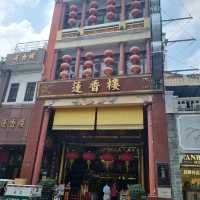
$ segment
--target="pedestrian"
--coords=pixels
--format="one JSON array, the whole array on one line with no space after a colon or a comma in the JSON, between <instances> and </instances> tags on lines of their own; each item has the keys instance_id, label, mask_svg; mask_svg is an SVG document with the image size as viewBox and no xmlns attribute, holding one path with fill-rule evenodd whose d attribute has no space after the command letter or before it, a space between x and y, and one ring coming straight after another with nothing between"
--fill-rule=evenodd
<instances>
[{"instance_id":1,"label":"pedestrian","mask_svg":"<svg viewBox=\"0 0 200 200\"><path fill-rule=\"evenodd\" d=\"M103 194L104 192L103 199L104 200L111 200L111 190L109 185L107 183L103 188Z\"/></svg>"}]
</instances>

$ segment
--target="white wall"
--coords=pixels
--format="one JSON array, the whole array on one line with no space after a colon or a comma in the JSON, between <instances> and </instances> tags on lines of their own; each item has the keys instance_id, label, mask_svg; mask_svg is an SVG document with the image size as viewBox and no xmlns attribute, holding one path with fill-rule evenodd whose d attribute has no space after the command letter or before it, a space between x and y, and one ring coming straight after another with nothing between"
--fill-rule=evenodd
<instances>
[{"instance_id":1,"label":"white wall","mask_svg":"<svg viewBox=\"0 0 200 200\"><path fill-rule=\"evenodd\" d=\"M173 91L165 91L165 101L166 113L175 113L177 109L176 108L177 105L176 104L177 102L176 101L177 97L175 96L173 96Z\"/></svg>"},{"instance_id":2,"label":"white wall","mask_svg":"<svg viewBox=\"0 0 200 200\"><path fill-rule=\"evenodd\" d=\"M31 102L24 102L24 100L27 84L30 82L36 82L41 80L41 72L31 72L33 73L28 72L24 73L20 72L14 72L16 73L12 73L11 76L8 87L6 94L6 96L3 104L10 104L8 105L15 104L20 104L25 103L25 104L29 103L33 103L35 101L35 97L34 95L34 100ZM8 103L7 101L10 89L12 83L19 83L19 90L18 90L16 102L10 102ZM36 96L36 91L35 94Z\"/></svg>"}]
</instances>

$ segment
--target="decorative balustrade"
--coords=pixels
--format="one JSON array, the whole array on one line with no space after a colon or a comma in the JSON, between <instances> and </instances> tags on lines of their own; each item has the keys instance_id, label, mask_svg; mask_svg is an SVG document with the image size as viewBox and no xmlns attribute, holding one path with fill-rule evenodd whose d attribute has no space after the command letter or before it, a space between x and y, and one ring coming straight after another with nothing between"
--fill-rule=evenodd
<instances>
[{"instance_id":1,"label":"decorative balustrade","mask_svg":"<svg viewBox=\"0 0 200 200\"><path fill-rule=\"evenodd\" d=\"M177 98L176 101L177 105L176 105L178 113L179 112L186 112L190 111L195 112L200 112L200 97L189 97L185 98Z\"/></svg>"}]
</instances>

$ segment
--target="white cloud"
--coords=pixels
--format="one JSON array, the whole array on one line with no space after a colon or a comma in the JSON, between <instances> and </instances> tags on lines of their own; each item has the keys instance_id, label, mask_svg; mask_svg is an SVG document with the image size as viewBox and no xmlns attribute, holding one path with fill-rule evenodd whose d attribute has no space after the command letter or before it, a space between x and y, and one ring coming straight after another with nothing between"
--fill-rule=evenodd
<instances>
[{"instance_id":1,"label":"white cloud","mask_svg":"<svg viewBox=\"0 0 200 200\"><path fill-rule=\"evenodd\" d=\"M8 25L6 25L0 22L0 42L1 46L0 51L0 57L2 56L6 56L6 54L11 53L14 49L17 43L21 43L28 42L44 40L48 40L52 15L53 11L53 4L51 3L46 7L48 8L48 12L44 12L44 14L46 18L47 19L46 24L42 30L38 32L35 31L31 24L31 22L26 19L25 19L18 23L12 23ZM5 0L0 0L1 1L0 6L0 13L2 14L1 12L4 4L1 3ZM6 10L5 13L5 18L8 13L10 11ZM32 0L20 0L21 1L25 1L27 2ZM15 0L15 1L19 1L19 0Z\"/></svg>"},{"instance_id":2,"label":"white cloud","mask_svg":"<svg viewBox=\"0 0 200 200\"><path fill-rule=\"evenodd\" d=\"M40 1L41 0L13 0L14 2L15 3L19 6L34 7L38 5Z\"/></svg>"}]
</instances>

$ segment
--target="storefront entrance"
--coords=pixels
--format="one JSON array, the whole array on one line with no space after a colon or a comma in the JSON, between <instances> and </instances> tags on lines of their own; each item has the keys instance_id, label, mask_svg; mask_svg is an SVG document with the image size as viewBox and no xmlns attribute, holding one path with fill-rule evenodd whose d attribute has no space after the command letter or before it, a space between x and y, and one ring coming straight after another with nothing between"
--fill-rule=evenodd
<instances>
[{"instance_id":1,"label":"storefront entrance","mask_svg":"<svg viewBox=\"0 0 200 200\"><path fill-rule=\"evenodd\" d=\"M107 183L110 187L115 182L119 191L127 189L129 185L139 184L147 188L145 177L147 177L148 165L144 164L147 159L147 134L145 129L143 106L123 106L121 107L105 107L73 108L57 109L50 120L49 127L49 132L47 137L42 169L42 176L47 176L57 180L58 184L70 185L70 199L86 199L87 195L93 195L94 199L102 199L103 195L103 188Z\"/></svg>"},{"instance_id":2,"label":"storefront entrance","mask_svg":"<svg viewBox=\"0 0 200 200\"><path fill-rule=\"evenodd\" d=\"M24 154L25 146L1 146L0 149L0 179L11 179L18 178L20 174L21 166L23 159Z\"/></svg>"},{"instance_id":3,"label":"storefront entrance","mask_svg":"<svg viewBox=\"0 0 200 200\"><path fill-rule=\"evenodd\" d=\"M59 184L65 184L65 186L70 184L70 197L73 196L73 199L84 199L86 194L93 195L100 200L103 195L103 188L107 183L110 187L114 183L116 183L118 190L127 189L129 185L140 184L145 188L145 177L147 177L148 166L143 164L146 156L145 139L144 134L142 130L122 130L116 131L106 130L104 131L67 131L68 134L59 131L55 131L48 138L48 144L46 147L45 155L43 161L43 173L52 178L57 180Z\"/></svg>"}]
</instances>

